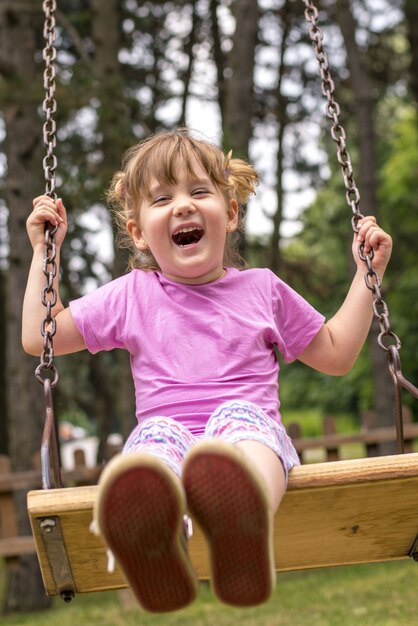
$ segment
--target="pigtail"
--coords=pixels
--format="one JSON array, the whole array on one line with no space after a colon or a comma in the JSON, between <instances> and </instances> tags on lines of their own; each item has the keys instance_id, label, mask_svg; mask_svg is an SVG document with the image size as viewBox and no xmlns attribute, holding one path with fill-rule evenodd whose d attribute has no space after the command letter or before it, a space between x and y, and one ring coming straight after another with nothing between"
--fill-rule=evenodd
<instances>
[{"instance_id":1,"label":"pigtail","mask_svg":"<svg viewBox=\"0 0 418 626\"><path fill-rule=\"evenodd\" d=\"M232 158L232 149L225 157L225 169L224 167L226 181L233 195L236 199L239 205L244 205L248 202L249 196L253 195L258 184L258 175L253 166L242 159L236 158Z\"/></svg>"},{"instance_id":2,"label":"pigtail","mask_svg":"<svg viewBox=\"0 0 418 626\"><path fill-rule=\"evenodd\" d=\"M117 171L113 176L111 183L107 192L107 200L112 207L119 210L124 208L126 203L127 196L126 179L126 174L121 171Z\"/></svg>"},{"instance_id":3,"label":"pigtail","mask_svg":"<svg viewBox=\"0 0 418 626\"><path fill-rule=\"evenodd\" d=\"M110 207L113 218L118 228L116 238L117 244L121 247L130 247L131 239L127 234L126 224L130 217L129 204L127 200L126 177L126 173L122 171L117 171L113 176L109 188L107 189L106 198Z\"/></svg>"}]
</instances>

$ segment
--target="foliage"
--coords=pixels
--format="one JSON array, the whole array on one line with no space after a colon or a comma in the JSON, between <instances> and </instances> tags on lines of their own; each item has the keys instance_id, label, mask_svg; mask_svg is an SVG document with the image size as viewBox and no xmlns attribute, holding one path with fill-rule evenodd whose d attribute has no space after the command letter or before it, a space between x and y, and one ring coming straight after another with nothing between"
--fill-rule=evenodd
<instances>
[{"instance_id":1,"label":"foliage","mask_svg":"<svg viewBox=\"0 0 418 626\"><path fill-rule=\"evenodd\" d=\"M410 105L398 99L389 101L382 109L382 118L385 123L384 134L384 161L381 172L380 201L388 227L394 238L394 250L389 273L388 301L391 307L394 329L403 342L401 354L403 370L408 378L416 383L418 379L418 364L416 356L418 352L418 277L416 269L418 264L417 236L418 228L418 200L417 195L418 163L418 120L417 111Z\"/></svg>"},{"instance_id":2,"label":"foliage","mask_svg":"<svg viewBox=\"0 0 418 626\"><path fill-rule=\"evenodd\" d=\"M416 193L416 182L418 174L418 145L416 110L403 100L392 96L382 102L379 112L378 126L380 133L379 153L382 162L379 190L381 224L390 231L394 240L394 251L388 271L385 277L383 294L389 306L391 322L394 332L400 336L403 344L401 354L404 373L414 382L418 379L416 355L418 351L417 325L418 313L417 273L418 257L415 237L418 230L418 203ZM306 275L290 277L294 285L329 318L337 308L346 291L353 265L351 254L351 228L339 171L336 165L331 165L332 175L313 203L303 214L303 230L296 240L289 243L285 251L285 259L298 260L305 259L312 269L308 280ZM322 406L326 413L350 411L356 414L373 406L372 382L367 351L363 351L353 371L342 379L331 379L308 370L298 364L283 370L281 378L281 397L283 405L292 409L300 406L301 394L295 392L295 388L303 389L303 407ZM414 407L413 399L405 393L404 402Z\"/></svg>"},{"instance_id":3,"label":"foliage","mask_svg":"<svg viewBox=\"0 0 418 626\"><path fill-rule=\"evenodd\" d=\"M248 14L239 10L245 4L226 0L107 0L60 0L57 18L58 186L69 213L69 232L62 253L62 295L65 302L125 271L125 256L110 244L114 226L104 201L105 191L126 147L158 129L187 123L244 154L249 154L264 179L253 205L267 225L260 234L247 233L247 255L252 264L270 266L328 317L336 311L346 293L352 272L349 215L332 142L322 134L329 121L323 114L324 104L302 4L286 0L266 0L246 3ZM376 152L379 164L378 189L381 220L393 235L396 247L384 282L393 326L403 340L402 365L410 380L418 381L418 303L417 250L418 212L416 188L418 161L416 66L417 55L412 2L359 0L346 3L329 0L321 9L320 17L331 62L334 82L342 108L342 122L347 130L355 172L369 168L361 159L362 140L370 129L361 125L359 113L366 99L375 111ZM10 240L27 246L23 217L32 199L22 193L10 156L16 153L9 140L22 127L22 111L39 120L39 145L29 144L22 155L23 166L36 182L31 195L41 194L42 46L41 3L5 1L6 10L0 9L0 241L1 285L5 292L0 329L0 368L7 373L12 354L17 370L23 372L28 361L16 344L20 333L17 320L8 314L18 309L7 289L11 264L21 272L23 261L8 247ZM126 364L117 353L98 355L93 359L86 353L60 358L61 381L56 397L58 415L73 415L96 428L101 437L118 426L126 434L135 416ZM365 348L351 374L339 379L318 375L297 363L282 367L280 393L284 412L304 408L318 413L351 414L355 419L375 402L369 352ZM352 11L355 31L349 56L343 34L341 8ZM370 89L354 87L354 58L359 58ZM33 384L21 385L20 405L34 406ZM6 43L6 33L21 23L25 29L19 42ZM316 189L315 199L303 210L299 196L308 189ZM20 219L10 220L11 199L20 198ZM5 427L18 430L10 414L0 430L4 449ZM234 118L244 111L246 124L232 132ZM28 440L39 425L39 419L27 420ZM0 397L2 416L16 399ZM240 70L244 63L253 70L241 79ZM254 38L243 38L249 20ZM31 58L23 56L33 41ZM289 228L298 229L298 237L289 235ZM294 625L300 618L290 610ZM8 394L10 380L2 385ZM307 419L307 431L315 426ZM24 74L31 60L31 72ZM14 432L14 442L22 435Z\"/></svg>"}]
</instances>

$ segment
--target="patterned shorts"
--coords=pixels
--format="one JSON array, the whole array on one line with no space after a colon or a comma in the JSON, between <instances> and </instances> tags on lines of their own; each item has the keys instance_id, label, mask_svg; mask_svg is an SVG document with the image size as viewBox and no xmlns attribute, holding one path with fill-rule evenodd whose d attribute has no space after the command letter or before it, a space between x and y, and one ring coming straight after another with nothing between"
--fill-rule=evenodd
<instances>
[{"instance_id":1,"label":"patterned shorts","mask_svg":"<svg viewBox=\"0 0 418 626\"><path fill-rule=\"evenodd\" d=\"M287 480L288 472L296 465L300 464L297 453L283 426L272 419L256 405L250 402L238 400L224 402L213 413L207 422L204 434L199 437L192 434L185 426L171 418L163 416L157 416L148 418L136 426L127 440L123 449L124 453L143 451L158 456L179 476L181 475L183 460L190 448L203 438L211 438L218 437L231 443L247 440L258 441L274 451L282 462Z\"/></svg>"}]
</instances>

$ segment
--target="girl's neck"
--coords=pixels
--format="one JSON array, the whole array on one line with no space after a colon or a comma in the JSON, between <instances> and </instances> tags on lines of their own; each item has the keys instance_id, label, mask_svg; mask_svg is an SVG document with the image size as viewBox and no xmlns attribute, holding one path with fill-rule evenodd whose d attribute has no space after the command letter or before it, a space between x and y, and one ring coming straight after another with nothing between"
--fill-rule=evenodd
<instances>
[{"instance_id":1,"label":"girl's neck","mask_svg":"<svg viewBox=\"0 0 418 626\"><path fill-rule=\"evenodd\" d=\"M162 273L162 275L170 281L182 284L199 285L211 283L220 280L226 276L227 270L223 267L219 270L215 271L211 274L208 274L201 277L190 277L192 278L174 276L167 274Z\"/></svg>"}]
</instances>

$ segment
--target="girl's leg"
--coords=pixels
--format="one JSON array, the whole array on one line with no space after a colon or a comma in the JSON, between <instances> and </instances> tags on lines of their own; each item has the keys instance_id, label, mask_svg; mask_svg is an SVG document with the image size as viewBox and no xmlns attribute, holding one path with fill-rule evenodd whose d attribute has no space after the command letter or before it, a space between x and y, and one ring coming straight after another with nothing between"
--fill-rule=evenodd
<instances>
[{"instance_id":1,"label":"girl's leg","mask_svg":"<svg viewBox=\"0 0 418 626\"><path fill-rule=\"evenodd\" d=\"M187 545L184 521L186 512L186 498L180 477L183 454L193 442L192 434L171 419L160 417L147 420L133 431L124 448L124 453L116 456L108 463L100 478L98 495L95 507L95 520L97 528L123 571L136 597L143 608L153 612L163 612L175 610L187 606L196 596L198 583L187 553Z\"/></svg>"},{"instance_id":2,"label":"girl's leg","mask_svg":"<svg viewBox=\"0 0 418 626\"><path fill-rule=\"evenodd\" d=\"M256 406L250 403L236 401L223 404L209 419L205 432L206 438L192 449L185 459L183 478L190 509L204 532L209 544L213 590L220 600L236 606L256 605L269 599L275 585L275 559L273 543L274 514L285 491L288 470L300 461L285 432Z\"/></svg>"},{"instance_id":3,"label":"girl's leg","mask_svg":"<svg viewBox=\"0 0 418 626\"><path fill-rule=\"evenodd\" d=\"M122 453L143 452L158 457L179 477L181 476L183 460L189 449L196 443L196 439L189 430L181 424L170 418L162 416L158 416L149 418L135 428L128 438L124 446Z\"/></svg>"},{"instance_id":4,"label":"girl's leg","mask_svg":"<svg viewBox=\"0 0 418 626\"><path fill-rule=\"evenodd\" d=\"M244 440L236 442L236 446L239 448L250 458L255 470L258 471L265 482L269 498L270 507L275 514L286 491L286 476L282 462L274 451L266 445L256 441Z\"/></svg>"},{"instance_id":5,"label":"girl's leg","mask_svg":"<svg viewBox=\"0 0 418 626\"><path fill-rule=\"evenodd\" d=\"M224 403L213 413L207 424L205 434L208 437L220 438L237 445L250 459L253 466L259 473L265 482L271 507L275 513L286 490L288 473L292 467L299 464L299 459L295 449L283 426L273 420L255 404L245 401L237 400Z\"/></svg>"}]
</instances>

